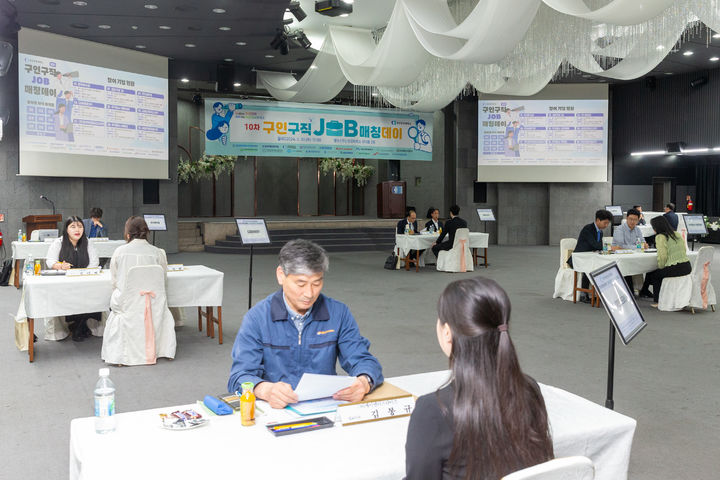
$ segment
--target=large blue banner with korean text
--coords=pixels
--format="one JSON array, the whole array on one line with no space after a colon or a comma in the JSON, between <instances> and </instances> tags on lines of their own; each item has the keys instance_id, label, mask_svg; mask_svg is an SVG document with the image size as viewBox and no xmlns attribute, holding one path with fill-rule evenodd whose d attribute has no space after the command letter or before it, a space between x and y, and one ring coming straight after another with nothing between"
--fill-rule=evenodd
<instances>
[{"instance_id":1,"label":"large blue banner with korean text","mask_svg":"<svg viewBox=\"0 0 720 480\"><path fill-rule=\"evenodd\" d=\"M205 99L206 153L217 155L352 158L432 161L432 114L420 113L391 109L374 109L346 106L237 100L233 99Z\"/></svg>"}]
</instances>

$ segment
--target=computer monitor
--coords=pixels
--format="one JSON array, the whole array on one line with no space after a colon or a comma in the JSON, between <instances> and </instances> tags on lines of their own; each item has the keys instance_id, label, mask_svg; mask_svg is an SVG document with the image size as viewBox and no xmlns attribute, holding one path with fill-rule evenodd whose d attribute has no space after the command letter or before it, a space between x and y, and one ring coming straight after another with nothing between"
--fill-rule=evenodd
<instances>
[{"instance_id":1,"label":"computer monitor","mask_svg":"<svg viewBox=\"0 0 720 480\"><path fill-rule=\"evenodd\" d=\"M150 231L167 231L166 219L164 214L144 214L143 216L147 224Z\"/></svg>"},{"instance_id":2,"label":"computer monitor","mask_svg":"<svg viewBox=\"0 0 720 480\"><path fill-rule=\"evenodd\" d=\"M693 235L707 235L708 233L704 217L703 215L684 215L684 219L688 234Z\"/></svg>"},{"instance_id":3,"label":"computer monitor","mask_svg":"<svg viewBox=\"0 0 720 480\"><path fill-rule=\"evenodd\" d=\"M598 294L607 313L622 341L626 345L647 325L631 291L628 286L616 263L613 263L590 273L589 276Z\"/></svg>"}]
</instances>

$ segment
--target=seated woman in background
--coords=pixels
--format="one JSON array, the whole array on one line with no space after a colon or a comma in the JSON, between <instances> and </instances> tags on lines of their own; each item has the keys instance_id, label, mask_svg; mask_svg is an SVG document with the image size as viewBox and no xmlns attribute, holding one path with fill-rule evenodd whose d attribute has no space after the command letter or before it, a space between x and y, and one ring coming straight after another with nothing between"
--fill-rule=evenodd
<instances>
[{"instance_id":1,"label":"seated woman in background","mask_svg":"<svg viewBox=\"0 0 720 480\"><path fill-rule=\"evenodd\" d=\"M426 221L425 227L426 231L431 232L437 232L443 228L443 224L439 220L439 210L433 207L429 207L426 217L430 219L427 223Z\"/></svg>"},{"instance_id":2,"label":"seated woman in background","mask_svg":"<svg viewBox=\"0 0 720 480\"><path fill-rule=\"evenodd\" d=\"M508 330L511 307L507 294L495 281L481 277L452 282L446 287L438 302L437 336L441 349L450 359L451 377L447 384L437 391L419 398L411 417L406 442L406 479L468 479L497 480L510 473L552 459L554 455L544 400L536 382L522 372Z\"/></svg>"},{"instance_id":3,"label":"seated woman in background","mask_svg":"<svg viewBox=\"0 0 720 480\"><path fill-rule=\"evenodd\" d=\"M645 280L640 293L641 297L652 297L654 302L653 306L656 308L663 278L686 276L693 271L687 255L687 248L684 240L681 235L674 230L665 216L658 216L651 219L651 225L655 233L655 243L657 250L658 269L646 274ZM648 288L652 285L653 290L651 294Z\"/></svg>"},{"instance_id":4,"label":"seated woman in background","mask_svg":"<svg viewBox=\"0 0 720 480\"><path fill-rule=\"evenodd\" d=\"M94 268L99 266L99 259L94 247L85 236L83 220L76 216L71 216L65 222L62 236L52 242L48 250L46 261L48 268L59 270L67 270L71 268ZM92 335L87 325L87 320L93 318L98 321L102 318L100 313L70 315L65 317L74 341L80 341ZM58 323L56 319L46 319L46 330L53 328L59 331L63 327L52 324ZM46 339L49 333L52 338L53 333L46 331ZM65 337L67 333L59 338L52 339L60 339Z\"/></svg>"}]
</instances>

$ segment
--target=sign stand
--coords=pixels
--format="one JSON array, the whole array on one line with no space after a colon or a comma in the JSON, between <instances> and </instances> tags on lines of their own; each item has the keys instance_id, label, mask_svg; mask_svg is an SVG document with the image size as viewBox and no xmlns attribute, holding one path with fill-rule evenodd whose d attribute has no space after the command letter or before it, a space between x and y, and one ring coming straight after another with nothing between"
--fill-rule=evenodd
<instances>
[{"instance_id":1,"label":"sign stand","mask_svg":"<svg viewBox=\"0 0 720 480\"><path fill-rule=\"evenodd\" d=\"M613 389L614 385L615 343L616 331L625 346L647 325L633 295L623 277L616 263L613 263L587 274L598 294L605 310L610 319L608 353L607 387L605 404L606 408L614 409Z\"/></svg>"},{"instance_id":2,"label":"sign stand","mask_svg":"<svg viewBox=\"0 0 720 480\"><path fill-rule=\"evenodd\" d=\"M270 245L271 243L264 218L235 218L241 240L244 246L250 246L250 251L248 293L248 311L252 306L252 288L253 278L252 274L253 268L253 247L256 245Z\"/></svg>"},{"instance_id":3,"label":"sign stand","mask_svg":"<svg viewBox=\"0 0 720 480\"><path fill-rule=\"evenodd\" d=\"M152 233L152 245L155 246L155 241L156 231L167 231L167 226L165 216L164 214L143 214L143 217L149 229Z\"/></svg>"}]
</instances>

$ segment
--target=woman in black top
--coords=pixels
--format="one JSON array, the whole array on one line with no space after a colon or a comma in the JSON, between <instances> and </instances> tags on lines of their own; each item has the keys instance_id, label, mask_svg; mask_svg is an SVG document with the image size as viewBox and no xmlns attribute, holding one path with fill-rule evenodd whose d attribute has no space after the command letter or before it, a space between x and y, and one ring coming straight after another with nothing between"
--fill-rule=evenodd
<instances>
[{"instance_id":1,"label":"woman in black top","mask_svg":"<svg viewBox=\"0 0 720 480\"><path fill-rule=\"evenodd\" d=\"M429 218L428 222L425 223L425 230L431 232L436 233L443 228L443 224L439 220L439 210L433 207L429 207L427 214L427 218Z\"/></svg>"},{"instance_id":2,"label":"woman in black top","mask_svg":"<svg viewBox=\"0 0 720 480\"><path fill-rule=\"evenodd\" d=\"M450 381L438 391L420 397L411 416L406 445L406 471L408 480L425 479L454 479L497 480L508 474L553 458L553 448L544 401L537 383L522 372L508 330L511 306L506 293L494 280L478 277L450 283L439 299L437 333L440 347L449 358L452 375Z\"/></svg>"}]
</instances>

